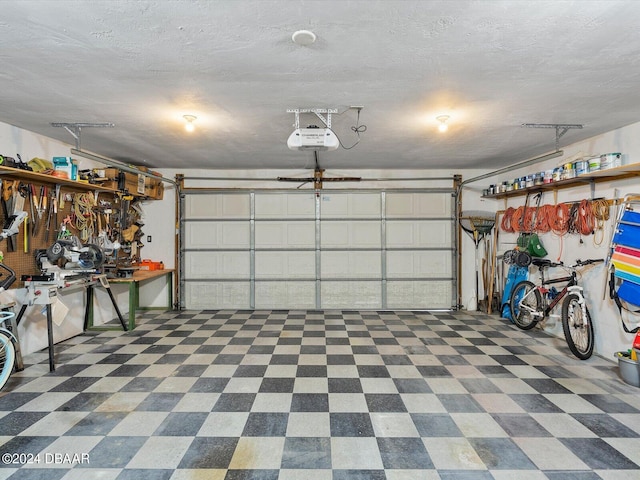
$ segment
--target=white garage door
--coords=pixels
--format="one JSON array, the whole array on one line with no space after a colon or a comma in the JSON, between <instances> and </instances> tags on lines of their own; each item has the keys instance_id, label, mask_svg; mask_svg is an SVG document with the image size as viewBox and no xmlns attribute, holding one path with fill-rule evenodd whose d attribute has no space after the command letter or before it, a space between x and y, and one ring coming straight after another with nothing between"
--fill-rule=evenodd
<instances>
[{"instance_id":1,"label":"white garage door","mask_svg":"<svg viewBox=\"0 0 640 480\"><path fill-rule=\"evenodd\" d=\"M436 189L415 191L352 191L333 190L316 193L307 191L231 191L185 190L181 196L180 261L179 270L181 307L190 309L450 309L456 304L454 198L451 190Z\"/></svg>"}]
</instances>

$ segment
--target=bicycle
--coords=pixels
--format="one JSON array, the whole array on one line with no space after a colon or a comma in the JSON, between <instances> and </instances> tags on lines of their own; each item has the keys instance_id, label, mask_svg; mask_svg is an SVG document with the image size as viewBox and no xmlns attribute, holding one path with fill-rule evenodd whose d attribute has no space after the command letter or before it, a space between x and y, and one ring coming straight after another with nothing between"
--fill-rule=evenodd
<instances>
[{"instance_id":1,"label":"bicycle","mask_svg":"<svg viewBox=\"0 0 640 480\"><path fill-rule=\"evenodd\" d=\"M556 263L548 259L532 259L532 264L538 267L540 274L540 280L537 284L527 280L518 282L511 293L510 305L515 325L524 330L532 329L537 323L547 317L561 317L564 335L570 350L578 358L582 360L588 359L592 355L594 347L594 333L593 324L583 294L583 288L578 283L577 267L603 262L603 259L577 260L573 266L565 266L562 262ZM545 269L559 267L569 270L570 275L562 277L550 279L545 278ZM563 300L561 315L551 314L552 310ZM558 291L553 285L560 284L566 282L562 290Z\"/></svg>"},{"instance_id":2,"label":"bicycle","mask_svg":"<svg viewBox=\"0 0 640 480\"><path fill-rule=\"evenodd\" d=\"M0 390L4 387L10 376L13 371L16 361L16 346L18 341L12 331L7 328L6 322L15 317L15 313L8 311L0 311ZM5 279L0 280L0 292L4 291L17 279L14 271L3 263L0 263L0 267L8 272L9 276ZM0 272L0 277L3 275Z\"/></svg>"},{"instance_id":3,"label":"bicycle","mask_svg":"<svg viewBox=\"0 0 640 480\"><path fill-rule=\"evenodd\" d=\"M4 327L0 327L0 390L2 389L8 380L14 368L16 356L15 345L16 339L12 332ZM11 318L15 315L13 312L0 312L0 323L4 324L5 321Z\"/></svg>"},{"instance_id":4,"label":"bicycle","mask_svg":"<svg viewBox=\"0 0 640 480\"><path fill-rule=\"evenodd\" d=\"M8 380L14 368L16 361L16 351L20 352L18 341L12 331L7 328L6 322L15 317L15 313L7 311L0 311L0 389L2 389ZM27 217L27 212L21 211L7 217L4 226L0 234L0 240L9 238L18 233L20 225ZM3 258L2 252L0 252L0 269L5 270L8 274L7 278L2 278L4 273L0 272L0 293L8 288L16 281L16 272L2 262ZM22 364L20 360L18 367L22 368Z\"/></svg>"}]
</instances>

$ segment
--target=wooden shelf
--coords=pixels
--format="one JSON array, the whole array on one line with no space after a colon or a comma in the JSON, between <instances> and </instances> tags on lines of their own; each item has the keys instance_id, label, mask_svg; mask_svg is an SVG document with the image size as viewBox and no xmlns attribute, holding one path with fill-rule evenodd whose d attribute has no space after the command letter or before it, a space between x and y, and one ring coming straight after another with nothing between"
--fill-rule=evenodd
<instances>
[{"instance_id":1,"label":"wooden shelf","mask_svg":"<svg viewBox=\"0 0 640 480\"><path fill-rule=\"evenodd\" d=\"M640 162L632 164L586 173L573 178L558 181L511 191L482 196L482 198L487 198L500 199L515 196L520 196L528 194L568 188L579 185L590 184L607 180L628 178L640 175Z\"/></svg>"},{"instance_id":2,"label":"wooden shelf","mask_svg":"<svg viewBox=\"0 0 640 480\"><path fill-rule=\"evenodd\" d=\"M29 183L33 183L49 185L60 185L75 190L109 192L117 194L118 190L101 186L96 184L92 184L66 179L55 177L51 175L43 174L25 170L9 167L0 166L0 178L9 177L17 180L21 180Z\"/></svg>"}]
</instances>

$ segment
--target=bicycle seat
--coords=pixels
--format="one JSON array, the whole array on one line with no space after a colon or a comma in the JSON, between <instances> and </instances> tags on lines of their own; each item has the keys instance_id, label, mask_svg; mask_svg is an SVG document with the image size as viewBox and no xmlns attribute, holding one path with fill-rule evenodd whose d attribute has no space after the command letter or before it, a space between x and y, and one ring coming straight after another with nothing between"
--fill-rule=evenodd
<instances>
[{"instance_id":1,"label":"bicycle seat","mask_svg":"<svg viewBox=\"0 0 640 480\"><path fill-rule=\"evenodd\" d=\"M550 267L551 266L555 264L551 261L551 260L539 258L532 258L532 263L540 268Z\"/></svg>"}]
</instances>

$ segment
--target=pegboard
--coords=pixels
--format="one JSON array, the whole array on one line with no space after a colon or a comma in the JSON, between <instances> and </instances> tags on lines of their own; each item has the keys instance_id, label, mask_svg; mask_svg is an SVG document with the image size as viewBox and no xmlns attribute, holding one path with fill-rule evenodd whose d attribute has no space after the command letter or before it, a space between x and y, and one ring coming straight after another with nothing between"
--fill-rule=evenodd
<instances>
[{"instance_id":1,"label":"pegboard","mask_svg":"<svg viewBox=\"0 0 640 480\"><path fill-rule=\"evenodd\" d=\"M93 214L93 227L94 235L98 234L98 222L102 228L118 229L116 213L109 215L102 214L99 206L102 199L112 205L114 212L118 212L122 201L118 195L110 192L100 192L96 198L94 191L75 191L67 186L61 186L58 199L57 216L52 208L55 196L55 188L47 185L29 184L23 181L22 185L33 185L30 191L36 193L31 195L32 207L28 193L24 196L22 210L28 213L27 220L20 226L18 234L11 237L16 247L11 251L8 238L0 242L0 249L4 254L4 263L16 272L17 279L10 288L19 288L24 286L20 279L22 275L39 274L40 270L36 260L36 251L45 250L55 242L61 229L61 225L66 217L72 220L88 208ZM76 227L80 222L73 221L66 226L72 235L79 237L84 244L88 241ZM81 197L85 199L90 198L97 202L98 206L93 207L84 201L84 210L73 203ZM7 218L6 211L3 204L0 209L4 225ZM33 216L38 223L35 236L33 232ZM47 205L44 209L42 198L47 198ZM3 179L3 183L12 181ZM40 216L38 212L38 205L40 205ZM15 194L11 200L16 201ZM47 221L50 225L47 231ZM21 190L26 191L24 186Z\"/></svg>"}]
</instances>

